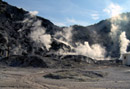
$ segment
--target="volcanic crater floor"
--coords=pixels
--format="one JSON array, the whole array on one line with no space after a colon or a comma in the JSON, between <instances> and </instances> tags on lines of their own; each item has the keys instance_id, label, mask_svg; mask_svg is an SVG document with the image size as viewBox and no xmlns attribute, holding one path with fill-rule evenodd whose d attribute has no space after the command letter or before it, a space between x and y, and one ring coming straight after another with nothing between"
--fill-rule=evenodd
<instances>
[{"instance_id":1,"label":"volcanic crater floor","mask_svg":"<svg viewBox=\"0 0 130 89\"><path fill-rule=\"evenodd\" d=\"M60 68L55 69L51 68L36 68L28 67L26 68L14 67L0 66L0 89L129 89L130 87L130 67L122 66L117 66L119 67L113 66L115 67L109 66L95 66L84 68L68 68L64 69Z\"/></svg>"}]
</instances>

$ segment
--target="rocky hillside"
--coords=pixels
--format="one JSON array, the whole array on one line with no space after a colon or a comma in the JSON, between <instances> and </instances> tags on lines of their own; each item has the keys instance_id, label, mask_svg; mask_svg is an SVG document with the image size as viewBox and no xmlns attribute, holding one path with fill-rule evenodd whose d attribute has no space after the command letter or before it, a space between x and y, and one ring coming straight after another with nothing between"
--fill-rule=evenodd
<instances>
[{"instance_id":1,"label":"rocky hillside","mask_svg":"<svg viewBox=\"0 0 130 89\"><path fill-rule=\"evenodd\" d=\"M31 41L28 35L29 35L33 27L36 27L32 25L34 24L35 26L35 22L39 20L40 20L43 27L45 27L48 33L53 34L55 30L59 30L60 28L54 25L53 23L46 19L36 16L32 16L28 13L30 12L24 11L24 10L20 8L20 9L16 7L10 5L5 2L0 2L0 47L1 45L0 50L1 56L5 57L6 56L17 54L23 55L22 54L30 53L33 49ZM20 50L21 52L17 51Z\"/></svg>"},{"instance_id":2,"label":"rocky hillside","mask_svg":"<svg viewBox=\"0 0 130 89\"><path fill-rule=\"evenodd\" d=\"M6 3L7 2L0 1L0 55L1 59L10 57L14 55L27 56L27 55L31 56L35 56L36 55L41 57L53 55L64 55L62 56L69 55L82 55L93 59L97 59L102 60L100 59L114 58L118 58L120 57L121 49L121 41L122 43L121 36L122 32L125 32L124 36L127 40L130 39L130 27L129 29L130 23L130 13L124 13L119 15L119 16L108 19L101 21L98 23L87 27L76 25L69 27L59 27L55 25L50 21L44 18L37 16L36 17L33 13L23 10L22 8L18 8L14 6L12 6ZM127 42L126 49L123 50L129 51L130 49L129 42Z\"/></svg>"}]
</instances>

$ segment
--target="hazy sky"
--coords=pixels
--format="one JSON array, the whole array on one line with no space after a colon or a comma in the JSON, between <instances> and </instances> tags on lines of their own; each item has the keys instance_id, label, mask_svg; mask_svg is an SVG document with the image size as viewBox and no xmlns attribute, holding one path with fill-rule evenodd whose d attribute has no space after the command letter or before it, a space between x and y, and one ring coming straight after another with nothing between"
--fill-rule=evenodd
<instances>
[{"instance_id":1,"label":"hazy sky","mask_svg":"<svg viewBox=\"0 0 130 89\"><path fill-rule=\"evenodd\" d=\"M5 1L12 5L16 6L20 8L24 8L24 9L29 11L33 11L38 14L37 15L45 18L50 20L51 21L55 24L59 26L68 26L76 24L80 25L84 25L85 26L99 22L99 21L116 15L123 12L130 12L130 0L2 0Z\"/></svg>"}]
</instances>

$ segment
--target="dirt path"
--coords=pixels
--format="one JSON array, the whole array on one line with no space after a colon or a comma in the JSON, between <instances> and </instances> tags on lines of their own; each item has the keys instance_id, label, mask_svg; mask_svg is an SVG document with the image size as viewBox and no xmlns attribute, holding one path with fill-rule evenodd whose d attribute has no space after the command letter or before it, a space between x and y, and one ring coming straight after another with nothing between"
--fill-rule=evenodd
<instances>
[{"instance_id":1,"label":"dirt path","mask_svg":"<svg viewBox=\"0 0 130 89\"><path fill-rule=\"evenodd\" d=\"M47 70L44 71L40 70L41 71L28 72L27 70L25 71L18 71L10 69L6 68L8 69L2 70L0 72L1 76L2 74L1 79L3 81L0 81L0 89L68 89L68 88L60 86L53 85L44 83L41 84L35 81L37 78L42 78L43 76L44 75L48 73L53 72L51 69L51 71ZM10 70L12 71L9 71Z\"/></svg>"},{"instance_id":2,"label":"dirt path","mask_svg":"<svg viewBox=\"0 0 130 89\"><path fill-rule=\"evenodd\" d=\"M32 88L37 89L68 89L65 87L61 87L54 85L49 84L51 85L48 84L44 84L46 83L41 84L35 81L38 77L40 78L44 77L42 76L46 74L50 72L46 72L42 71L40 72L29 74L28 74L22 77L21 81L25 83L27 83L27 84L32 86Z\"/></svg>"}]
</instances>

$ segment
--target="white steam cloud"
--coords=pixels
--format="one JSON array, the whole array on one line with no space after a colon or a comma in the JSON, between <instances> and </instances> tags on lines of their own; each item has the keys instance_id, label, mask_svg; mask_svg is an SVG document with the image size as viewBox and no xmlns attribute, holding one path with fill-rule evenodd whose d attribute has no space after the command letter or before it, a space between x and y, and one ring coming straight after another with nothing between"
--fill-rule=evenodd
<instances>
[{"instance_id":1,"label":"white steam cloud","mask_svg":"<svg viewBox=\"0 0 130 89\"><path fill-rule=\"evenodd\" d=\"M43 28L41 24L42 24L41 20L39 20L34 16L32 18L32 15L35 15L38 13L35 11L33 12L29 12L32 14L30 15L31 14L27 14L27 18L26 18L21 22L24 24L23 28L18 31L22 31L29 28L30 30L31 28L31 33L29 35L30 38L34 41L36 45L34 46L38 46L44 49L43 45L44 46L45 46L46 49L49 50L51 46L52 41L51 40L51 35L50 34L46 34L46 30L44 27Z\"/></svg>"},{"instance_id":2,"label":"white steam cloud","mask_svg":"<svg viewBox=\"0 0 130 89\"><path fill-rule=\"evenodd\" d=\"M45 33L45 28L37 28L37 29L32 31L30 35L30 36L32 39L34 41L39 45L42 47L43 44L45 46L48 51L51 46L50 43L51 45L51 36L50 35Z\"/></svg>"},{"instance_id":3,"label":"white steam cloud","mask_svg":"<svg viewBox=\"0 0 130 89\"><path fill-rule=\"evenodd\" d=\"M118 39L118 34L120 34L122 32L118 29L120 29L121 23L119 22L123 21L127 22L128 20L129 19L125 16L118 15L116 16L111 18L111 30L110 34L113 39L116 40L117 37Z\"/></svg>"},{"instance_id":4,"label":"white steam cloud","mask_svg":"<svg viewBox=\"0 0 130 89\"><path fill-rule=\"evenodd\" d=\"M22 55L22 53L27 53L26 48L24 50L20 44L18 45L13 45L11 50L10 48L10 54L13 55Z\"/></svg>"},{"instance_id":5,"label":"white steam cloud","mask_svg":"<svg viewBox=\"0 0 130 89\"><path fill-rule=\"evenodd\" d=\"M113 17L114 16L118 16L116 15L120 14L123 9L122 7L117 4L113 3L111 3L108 7L103 10L103 11L107 13L111 16Z\"/></svg>"},{"instance_id":6,"label":"white steam cloud","mask_svg":"<svg viewBox=\"0 0 130 89\"><path fill-rule=\"evenodd\" d=\"M11 51L12 54L15 55L21 55L23 50L22 51L21 45L16 46L18 47L14 47Z\"/></svg>"},{"instance_id":7,"label":"white steam cloud","mask_svg":"<svg viewBox=\"0 0 130 89\"><path fill-rule=\"evenodd\" d=\"M71 46L72 40L72 35L73 27L67 27L63 29L63 31L56 32L54 36L57 40L58 41L65 44L66 45L72 48L74 47ZM61 52L61 51L60 50L60 52Z\"/></svg>"},{"instance_id":8,"label":"white steam cloud","mask_svg":"<svg viewBox=\"0 0 130 89\"><path fill-rule=\"evenodd\" d=\"M31 11L28 13L32 16L36 16L38 13L38 11Z\"/></svg>"},{"instance_id":9,"label":"white steam cloud","mask_svg":"<svg viewBox=\"0 0 130 89\"><path fill-rule=\"evenodd\" d=\"M68 43L71 43L72 39L72 32L73 28L71 27L66 27L68 28L64 28L63 31L57 32L55 35L55 37L59 39L60 41L64 41Z\"/></svg>"},{"instance_id":10,"label":"white steam cloud","mask_svg":"<svg viewBox=\"0 0 130 89\"><path fill-rule=\"evenodd\" d=\"M78 45L75 49L76 53L82 55L84 55L90 57L94 59L100 60L104 60L105 59L105 55L106 53L105 48L98 44L93 44L91 47L88 42L84 42L84 44L80 44L80 42Z\"/></svg>"},{"instance_id":11,"label":"white steam cloud","mask_svg":"<svg viewBox=\"0 0 130 89\"><path fill-rule=\"evenodd\" d=\"M118 28L119 30L119 24L117 24L117 21L124 20L124 18L119 15L122 11L124 9L122 7L117 4L113 3L110 3L110 5L106 7L103 11L107 13L110 17L113 17L110 19L111 23L111 30L110 35L114 41L115 40L117 39L115 38L119 38L117 36L119 32Z\"/></svg>"},{"instance_id":12,"label":"white steam cloud","mask_svg":"<svg viewBox=\"0 0 130 89\"><path fill-rule=\"evenodd\" d=\"M125 19L119 15L122 11L124 9L122 7L117 4L113 3L111 3L108 7L104 9L104 12L107 12L109 16L110 15L112 18L110 19L111 23L111 30L110 35L114 41L115 40L117 39L115 38L119 38L117 36L119 32L118 28L119 30L119 24L117 24L117 21L120 21Z\"/></svg>"},{"instance_id":13,"label":"white steam cloud","mask_svg":"<svg viewBox=\"0 0 130 89\"><path fill-rule=\"evenodd\" d=\"M120 54L126 53L127 51L127 46L129 45L130 41L127 39L126 34L125 32L122 32L120 36Z\"/></svg>"},{"instance_id":14,"label":"white steam cloud","mask_svg":"<svg viewBox=\"0 0 130 89\"><path fill-rule=\"evenodd\" d=\"M63 28L63 30L55 33L55 36L54 34L55 40L57 40L59 42L64 44L72 49L73 49L73 46L71 45L72 41L72 33L73 27L65 27L67 28ZM59 49L57 53L58 54L65 55L70 54L68 51L68 49L64 47L64 48Z\"/></svg>"},{"instance_id":15,"label":"white steam cloud","mask_svg":"<svg viewBox=\"0 0 130 89\"><path fill-rule=\"evenodd\" d=\"M111 30L110 35L114 42L114 46L117 42L118 37L119 38L120 44L120 54L126 53L127 51L127 46L128 46L130 42L127 38L126 36L126 32L125 31L123 32L120 30L122 29L121 26L122 26L121 21L127 22L128 20L128 18L124 15L119 14L122 12L123 8L117 4L111 3L108 7L104 9L104 12L106 12L113 18L110 19L111 23Z\"/></svg>"},{"instance_id":16,"label":"white steam cloud","mask_svg":"<svg viewBox=\"0 0 130 89\"><path fill-rule=\"evenodd\" d=\"M104 47L103 47L99 44L93 44L91 47L88 42L84 42L84 44L78 43L74 44L77 46L73 47L71 41L72 43L72 39L73 33L72 35L73 28L71 27L68 28L64 28L63 31L59 32L58 31L55 35L56 39L57 37L59 41L65 44L75 51L73 52L66 52L65 50L61 49L57 52L59 52L59 54L66 55L72 55L70 54L75 55L82 55L87 56L94 59L100 60L104 60L105 58L106 51Z\"/></svg>"}]
</instances>

